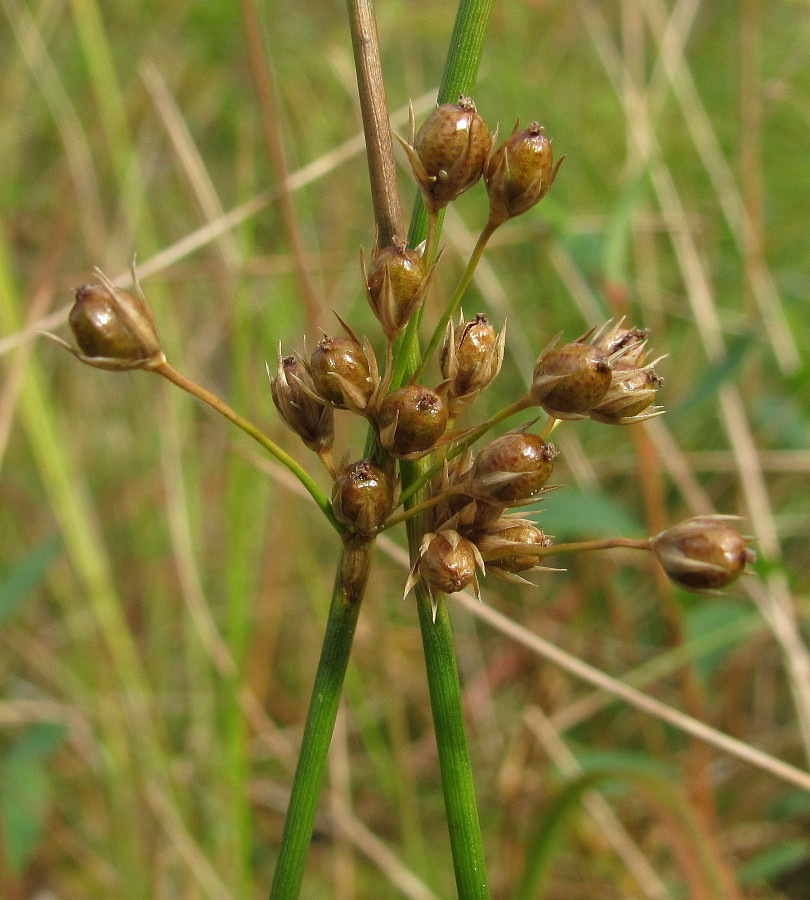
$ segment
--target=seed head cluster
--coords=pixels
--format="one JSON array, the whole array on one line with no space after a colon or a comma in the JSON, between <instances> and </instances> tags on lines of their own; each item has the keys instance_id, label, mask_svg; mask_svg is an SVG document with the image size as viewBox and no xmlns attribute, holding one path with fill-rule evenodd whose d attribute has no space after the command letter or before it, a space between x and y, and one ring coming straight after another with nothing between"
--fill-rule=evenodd
<instances>
[{"instance_id":1,"label":"seed head cluster","mask_svg":"<svg viewBox=\"0 0 810 900\"><path fill-rule=\"evenodd\" d=\"M478 242L481 250L494 229L540 202L554 183L563 158L554 161L550 139L536 121L521 131L519 124L499 147L470 97L438 106L416 132L412 115L409 141L399 138L429 214L428 246L417 249L395 236L387 246L375 246L368 265L361 254L362 287L386 344L382 367L371 342L338 317L340 331L322 335L313 350L285 354L280 345L274 372L268 368L273 402L286 426L323 460L332 477L331 510L350 541L368 541L393 523L418 515L420 540L404 593L422 580L436 605L437 595L469 588L479 595L478 577L488 573L523 584L527 571L549 569L542 564L556 549L542 528L520 511L547 493L558 452L548 439L559 421L589 419L602 424L627 425L643 422L664 412L654 402L664 380L654 371L661 358L648 361L648 331L613 321L565 343L557 336L538 355L525 396L479 426L459 428L457 422L499 375L504 358L506 327L497 328L483 312L454 324L454 315L469 278L461 283L428 347L439 349L437 382L424 384L425 359L409 382L394 383L394 343L426 305L438 255L432 243L439 211L483 179L489 199L489 215ZM55 339L88 365L114 370L167 369L153 316L133 275L138 293L123 292L97 271L99 284L79 286L69 319L78 349ZM752 551L725 516L701 516L675 526L644 543L673 582L691 591L713 591L735 580L753 559ZM366 458L332 462L336 410L365 418L374 439ZM536 419L494 438L491 430L509 416L531 409L546 416L535 431ZM400 476L409 462L428 458L415 485L401 493ZM470 278L480 255L473 254L467 270ZM402 494L409 509L397 512Z\"/></svg>"}]
</instances>

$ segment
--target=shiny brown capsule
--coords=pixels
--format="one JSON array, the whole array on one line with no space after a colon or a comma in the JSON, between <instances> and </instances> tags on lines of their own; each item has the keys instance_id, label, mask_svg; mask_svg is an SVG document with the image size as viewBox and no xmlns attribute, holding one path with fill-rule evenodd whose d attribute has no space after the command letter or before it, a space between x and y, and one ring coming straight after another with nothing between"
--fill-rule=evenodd
<instances>
[{"instance_id":1,"label":"shiny brown capsule","mask_svg":"<svg viewBox=\"0 0 810 900\"><path fill-rule=\"evenodd\" d=\"M438 393L422 385L407 385L388 395L382 403L378 412L379 435L382 446L396 457L407 457L421 454L433 448L445 432L449 418L447 405Z\"/></svg>"},{"instance_id":2,"label":"shiny brown capsule","mask_svg":"<svg viewBox=\"0 0 810 900\"><path fill-rule=\"evenodd\" d=\"M525 552L515 553L515 547L523 550L533 547L540 549L549 547L552 542L539 527L526 520L515 520L507 517L494 522L488 529L475 537L475 542L487 564L489 571L499 570L511 573L516 573L526 571L538 565L542 557Z\"/></svg>"},{"instance_id":3,"label":"shiny brown capsule","mask_svg":"<svg viewBox=\"0 0 810 900\"><path fill-rule=\"evenodd\" d=\"M402 142L407 154L415 177L422 190L426 204L431 211L437 212L475 184L481 177L491 146L491 137L483 120L478 114L474 103L470 98L461 96L456 103L442 104L433 111L410 144Z\"/></svg>"},{"instance_id":4,"label":"shiny brown capsule","mask_svg":"<svg viewBox=\"0 0 810 900\"><path fill-rule=\"evenodd\" d=\"M610 388L599 404L587 412L590 418L606 424L625 425L643 421L663 413L662 407L651 407L657 391L663 385L664 379L656 374L651 366L640 368L626 367L620 364L614 370Z\"/></svg>"},{"instance_id":5,"label":"shiny brown capsule","mask_svg":"<svg viewBox=\"0 0 810 900\"><path fill-rule=\"evenodd\" d=\"M485 314L480 313L456 331L451 322L448 328L441 354L441 368L443 376L449 383L447 394L448 406L452 417L459 415L464 408L475 400L496 378L502 365L505 341L505 326L498 335Z\"/></svg>"},{"instance_id":6,"label":"shiny brown capsule","mask_svg":"<svg viewBox=\"0 0 810 900\"><path fill-rule=\"evenodd\" d=\"M552 472L557 452L553 445L546 443L537 435L513 431L496 439L482 449L476 458L468 477L468 490L471 495L492 502L512 505L535 496L545 485Z\"/></svg>"},{"instance_id":7,"label":"shiny brown capsule","mask_svg":"<svg viewBox=\"0 0 810 900\"><path fill-rule=\"evenodd\" d=\"M427 278L422 258L415 250L408 248L406 242L394 238L393 244L375 252L367 277L367 292L370 305L388 338L393 339L402 331L424 296Z\"/></svg>"},{"instance_id":8,"label":"shiny brown capsule","mask_svg":"<svg viewBox=\"0 0 810 900\"><path fill-rule=\"evenodd\" d=\"M519 131L519 123L501 147L493 154L486 167L485 178L490 204L490 223L500 224L527 211L543 198L553 183L564 157L554 164L551 143L545 135L543 127L534 121L526 129Z\"/></svg>"},{"instance_id":9,"label":"shiny brown capsule","mask_svg":"<svg viewBox=\"0 0 810 900\"><path fill-rule=\"evenodd\" d=\"M309 359L309 368L315 388L318 394L337 408L347 408L346 385L353 389L362 398L367 402L375 388L366 351L357 341L350 338L325 336L318 344Z\"/></svg>"},{"instance_id":10,"label":"shiny brown capsule","mask_svg":"<svg viewBox=\"0 0 810 900\"><path fill-rule=\"evenodd\" d=\"M370 461L363 459L341 468L336 475L332 492L332 503L335 516L341 523L361 533L370 533L385 521L391 509L393 496L393 491L391 481L384 471Z\"/></svg>"},{"instance_id":11,"label":"shiny brown capsule","mask_svg":"<svg viewBox=\"0 0 810 900\"><path fill-rule=\"evenodd\" d=\"M580 418L601 402L610 387L612 378L612 370L606 353L599 347L577 341L547 350L539 358L534 369L533 380L529 393L532 402L541 407L549 414L557 418Z\"/></svg>"},{"instance_id":12,"label":"shiny brown capsule","mask_svg":"<svg viewBox=\"0 0 810 900\"><path fill-rule=\"evenodd\" d=\"M711 592L724 587L736 580L744 571L747 564L755 561L755 553L747 545L747 541L728 523L737 517L716 515L707 515L691 518L662 532L650 541L653 552L669 578L681 587L694 592Z\"/></svg>"},{"instance_id":13,"label":"shiny brown capsule","mask_svg":"<svg viewBox=\"0 0 810 900\"><path fill-rule=\"evenodd\" d=\"M312 396L314 385L308 371L302 361L294 355L283 356L279 347L276 374L271 377L271 393L273 401L281 417L287 426L300 437L306 446L320 454L332 448L334 437L334 413L332 407L319 402Z\"/></svg>"},{"instance_id":14,"label":"shiny brown capsule","mask_svg":"<svg viewBox=\"0 0 810 900\"><path fill-rule=\"evenodd\" d=\"M78 346L78 350L54 335L46 335L67 349L82 362L98 368L117 371L155 368L165 362L153 316L133 270L137 294L133 294L116 287L100 270L95 270L100 283L80 286L75 291L75 301L69 313L69 322Z\"/></svg>"}]
</instances>

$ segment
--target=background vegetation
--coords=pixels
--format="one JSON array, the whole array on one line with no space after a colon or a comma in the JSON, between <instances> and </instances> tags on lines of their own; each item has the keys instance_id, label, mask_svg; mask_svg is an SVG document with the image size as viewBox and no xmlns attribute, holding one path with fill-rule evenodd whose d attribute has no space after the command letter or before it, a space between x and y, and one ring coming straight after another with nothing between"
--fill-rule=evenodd
<instances>
[{"instance_id":1,"label":"background vegetation","mask_svg":"<svg viewBox=\"0 0 810 900\"><path fill-rule=\"evenodd\" d=\"M345 9L335 1L263 6L276 96L257 96L247 37L253 4L2 0L0 108L0 642L0 895L79 897L263 897L270 878L339 547L329 526L285 474L209 412L148 374L92 371L34 336L43 321L58 329L73 288L98 265L113 277L125 272L134 251L172 365L221 394L303 460L308 454L281 425L270 402L263 361L333 326L332 308L376 336L360 287L356 255L374 239ZM616 554L564 560L568 574L544 574L530 591L486 582L486 607L505 618L484 623L463 597L452 608L493 894L514 897L528 860L545 851L550 897L807 896L810 883L810 799L807 792L706 746L593 688L546 659L533 634L768 753L806 769L810 748L810 666L800 631L807 625L807 223L810 21L805 3L632 1L525 2L497 3L475 100L491 128L539 118L567 160L541 207L497 232L465 307L509 322L507 361L481 409L495 412L527 381L535 354L560 330L571 337L615 314L652 328L668 415L644 427L614 430L588 422L561 430L556 481L567 486L545 501L540 523L558 538L649 534L698 511L741 513L759 542L759 576L725 597L696 599L668 588L645 561ZM304 890L307 897L449 896L453 883L415 610L402 600L403 550L387 543L371 575ZM438 81L454 9L416 0L379 3L378 18L392 117L401 132L409 97L423 118ZM485 217L484 191L464 196L445 219L443 259L427 316L442 308ZM301 250L275 197L282 161L266 148L283 139ZM541 823L551 808L564 822L555 842ZM582 771L592 774L566 795L561 786ZM344 435L359 455L360 431ZM403 170L403 197L415 193Z\"/></svg>"}]
</instances>

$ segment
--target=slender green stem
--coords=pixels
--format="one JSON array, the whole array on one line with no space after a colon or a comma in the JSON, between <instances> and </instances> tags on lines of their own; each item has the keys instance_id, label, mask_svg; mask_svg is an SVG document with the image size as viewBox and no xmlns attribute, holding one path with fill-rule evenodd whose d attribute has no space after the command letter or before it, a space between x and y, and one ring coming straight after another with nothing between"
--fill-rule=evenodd
<instances>
[{"instance_id":1,"label":"slender green stem","mask_svg":"<svg viewBox=\"0 0 810 900\"><path fill-rule=\"evenodd\" d=\"M526 555L541 557L551 556L563 553L572 553L596 551L620 548L650 551L651 547L649 540L637 540L621 538L557 544L546 547L540 547L528 544L509 547L506 551L502 548L482 552L482 556L485 560L503 557L507 552L509 556Z\"/></svg>"},{"instance_id":2,"label":"slender green stem","mask_svg":"<svg viewBox=\"0 0 810 900\"><path fill-rule=\"evenodd\" d=\"M310 494L318 506L338 533L342 535L346 529L335 519L330 501L303 467L272 440L218 397L209 391L184 376L167 363L164 362L151 370L161 375L185 391L203 401L230 421L251 437L294 474Z\"/></svg>"},{"instance_id":3,"label":"slender green stem","mask_svg":"<svg viewBox=\"0 0 810 900\"><path fill-rule=\"evenodd\" d=\"M416 382L420 379L426 366L436 350L446 330L448 324L455 314L479 264L488 241L497 226L488 221L480 234L465 270L442 316L439 320L429 341L421 362L413 377Z\"/></svg>"},{"instance_id":4,"label":"slender green stem","mask_svg":"<svg viewBox=\"0 0 810 900\"><path fill-rule=\"evenodd\" d=\"M292 900L299 895L333 731L341 696L342 688L371 559L373 542L350 542L346 544L335 583L325 635L307 717L270 896L279 900Z\"/></svg>"},{"instance_id":5,"label":"slender green stem","mask_svg":"<svg viewBox=\"0 0 810 900\"><path fill-rule=\"evenodd\" d=\"M416 594L445 804L458 896L467 900L482 900L489 897L484 856L471 767L465 731L459 681L456 667L451 626L445 596L440 595L434 624L430 595L421 581L416 588Z\"/></svg>"},{"instance_id":6,"label":"slender green stem","mask_svg":"<svg viewBox=\"0 0 810 900\"><path fill-rule=\"evenodd\" d=\"M378 533L387 530L409 519L422 512L432 508L444 501L450 496L450 492L445 492L429 498L416 505L411 506L399 513L391 516L378 528Z\"/></svg>"},{"instance_id":7,"label":"slender green stem","mask_svg":"<svg viewBox=\"0 0 810 900\"><path fill-rule=\"evenodd\" d=\"M449 619L444 598L439 598L436 622L433 622L430 599L422 583L416 586L417 604L425 658L458 894L464 900L488 897L482 842L470 762L466 741L458 675L456 670ZM475 82L493 0L460 0L438 99L439 104L456 99L459 94L469 95ZM418 329L420 316L414 315L398 345L392 386L396 388L420 366ZM417 201L411 223L409 242L414 247L425 237L426 215L420 196ZM405 492L418 480L424 486L427 461L401 465L401 481ZM424 527L421 514L407 521L411 558L418 552ZM416 504L425 499L415 490L409 492L409 500Z\"/></svg>"}]
</instances>

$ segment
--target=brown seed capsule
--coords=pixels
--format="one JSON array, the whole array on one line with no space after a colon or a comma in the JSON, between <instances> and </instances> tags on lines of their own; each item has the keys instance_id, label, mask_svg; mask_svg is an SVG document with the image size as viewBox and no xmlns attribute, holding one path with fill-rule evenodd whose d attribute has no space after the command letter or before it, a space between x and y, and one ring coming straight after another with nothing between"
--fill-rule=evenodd
<instances>
[{"instance_id":1,"label":"brown seed capsule","mask_svg":"<svg viewBox=\"0 0 810 900\"><path fill-rule=\"evenodd\" d=\"M604 351L610 358L621 351L619 359L624 366L637 368L643 365L646 352L646 344L650 329L628 328L622 328L622 320L615 324L608 323L594 335L590 342Z\"/></svg>"},{"instance_id":2,"label":"brown seed capsule","mask_svg":"<svg viewBox=\"0 0 810 900\"><path fill-rule=\"evenodd\" d=\"M434 391L422 385L411 384L390 393L381 404L378 415L379 433L382 446L396 457L404 458L421 454L433 448L444 433L448 422L448 409L443 399Z\"/></svg>"},{"instance_id":3,"label":"brown seed capsule","mask_svg":"<svg viewBox=\"0 0 810 900\"><path fill-rule=\"evenodd\" d=\"M338 521L361 533L370 533L384 522L391 509L393 494L391 481L384 471L368 460L360 460L339 469L333 485L332 496L333 511Z\"/></svg>"},{"instance_id":4,"label":"brown seed capsule","mask_svg":"<svg viewBox=\"0 0 810 900\"><path fill-rule=\"evenodd\" d=\"M453 531L445 531L434 535L421 557L419 564L419 573L432 588L450 594L460 591L472 582L476 574L476 552L473 544Z\"/></svg>"},{"instance_id":5,"label":"brown seed capsule","mask_svg":"<svg viewBox=\"0 0 810 900\"><path fill-rule=\"evenodd\" d=\"M737 517L714 515L707 515L689 519L662 532L650 541L655 555L669 578L681 587L694 592L709 592L727 586L742 574L747 564L755 561L755 554L747 545L746 540L727 523Z\"/></svg>"},{"instance_id":6,"label":"brown seed capsule","mask_svg":"<svg viewBox=\"0 0 810 900\"><path fill-rule=\"evenodd\" d=\"M380 322L387 337L392 340L402 331L424 296L427 279L422 257L414 250L408 248L406 242L398 240L395 235L392 245L375 252L367 278L367 295L373 312Z\"/></svg>"},{"instance_id":7,"label":"brown seed capsule","mask_svg":"<svg viewBox=\"0 0 810 900\"><path fill-rule=\"evenodd\" d=\"M434 110L420 129L411 145L403 143L415 177L421 188L428 208L434 213L446 206L480 179L491 147L491 137L482 118L477 114L475 104L470 98L460 96L458 102L440 105Z\"/></svg>"},{"instance_id":8,"label":"brown seed capsule","mask_svg":"<svg viewBox=\"0 0 810 900\"><path fill-rule=\"evenodd\" d=\"M516 553L513 549L530 547L547 548L553 543L542 530L528 520L517 520L506 517L495 522L485 531L477 535L474 540L487 564L488 570L492 572L496 570L511 573L517 573L533 568L539 564L541 556L528 553Z\"/></svg>"},{"instance_id":9,"label":"brown seed capsule","mask_svg":"<svg viewBox=\"0 0 810 900\"><path fill-rule=\"evenodd\" d=\"M490 204L490 222L498 224L526 212L543 198L551 186L564 157L554 165L551 144L542 127L534 121L526 130L518 131L519 123L504 144L493 154L486 167L485 178Z\"/></svg>"},{"instance_id":10,"label":"brown seed capsule","mask_svg":"<svg viewBox=\"0 0 810 900\"><path fill-rule=\"evenodd\" d=\"M542 407L549 415L563 419L580 418L600 403L611 386L612 372L606 353L598 347L578 341L545 351L537 361L529 394L532 402Z\"/></svg>"},{"instance_id":11,"label":"brown seed capsule","mask_svg":"<svg viewBox=\"0 0 810 900\"><path fill-rule=\"evenodd\" d=\"M447 395L450 414L454 418L494 381L501 368L504 353L505 327L498 336L484 314L479 313L457 333L450 322L441 354L441 368L444 378L450 382Z\"/></svg>"},{"instance_id":12,"label":"brown seed capsule","mask_svg":"<svg viewBox=\"0 0 810 900\"><path fill-rule=\"evenodd\" d=\"M354 389L366 403L375 389L366 352L358 342L350 338L325 336L318 344L310 357L309 368L315 388L319 395L338 408L347 408L346 385Z\"/></svg>"},{"instance_id":13,"label":"brown seed capsule","mask_svg":"<svg viewBox=\"0 0 810 900\"><path fill-rule=\"evenodd\" d=\"M100 284L80 286L75 291L75 302L69 313L69 322L79 348L79 351L54 335L46 335L63 346L84 363L100 368L119 371L155 368L165 362L153 317L133 270L137 294L133 294L116 287L100 270L96 271Z\"/></svg>"},{"instance_id":14,"label":"brown seed capsule","mask_svg":"<svg viewBox=\"0 0 810 900\"><path fill-rule=\"evenodd\" d=\"M662 386L664 379L657 375L650 366L638 369L621 365L614 369L610 388L598 405L590 410L588 414L593 420L608 424L624 425L647 420L663 412L661 406L650 409L658 388Z\"/></svg>"},{"instance_id":15,"label":"brown seed capsule","mask_svg":"<svg viewBox=\"0 0 810 900\"><path fill-rule=\"evenodd\" d=\"M303 362L295 356L283 356L279 347L276 375L271 378L271 396L285 424L300 437L307 447L318 453L323 453L332 447L334 436L334 409L313 399L314 386L311 378Z\"/></svg>"},{"instance_id":16,"label":"brown seed capsule","mask_svg":"<svg viewBox=\"0 0 810 900\"><path fill-rule=\"evenodd\" d=\"M546 443L537 435L513 431L496 439L482 449L476 458L468 478L468 490L471 495L493 502L512 505L535 496L544 486L551 474L557 453L553 445Z\"/></svg>"}]
</instances>

